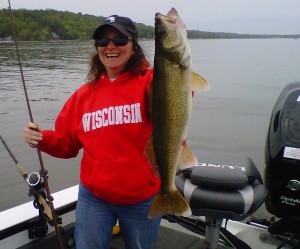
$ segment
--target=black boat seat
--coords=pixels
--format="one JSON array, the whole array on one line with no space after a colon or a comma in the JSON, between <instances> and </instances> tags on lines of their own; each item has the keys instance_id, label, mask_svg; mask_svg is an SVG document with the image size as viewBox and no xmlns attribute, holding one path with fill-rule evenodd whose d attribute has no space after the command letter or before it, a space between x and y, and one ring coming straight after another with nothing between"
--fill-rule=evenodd
<instances>
[{"instance_id":1,"label":"black boat seat","mask_svg":"<svg viewBox=\"0 0 300 249\"><path fill-rule=\"evenodd\" d=\"M267 191L263 184L263 181L259 172L251 159L243 155L231 153L210 151L200 150L197 154L199 159L199 163L192 167L178 172L175 182L178 189L185 198L190 206L194 216L205 216L209 224L206 230L207 248L217 248L219 228L223 219L242 220L255 212L263 203L267 194ZM216 242L211 240L217 240Z\"/></svg>"}]
</instances>

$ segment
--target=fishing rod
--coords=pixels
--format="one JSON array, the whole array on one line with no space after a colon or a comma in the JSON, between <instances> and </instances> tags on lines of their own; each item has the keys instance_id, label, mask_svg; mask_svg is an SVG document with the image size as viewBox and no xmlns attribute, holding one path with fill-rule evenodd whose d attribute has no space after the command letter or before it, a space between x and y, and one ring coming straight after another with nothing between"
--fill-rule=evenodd
<instances>
[{"instance_id":1,"label":"fishing rod","mask_svg":"<svg viewBox=\"0 0 300 249\"><path fill-rule=\"evenodd\" d=\"M48 204L45 198L44 189L44 179L41 175L40 173L34 172L28 174L26 170L22 164L18 161L7 144L6 142L0 134L0 139L13 160L14 161L19 172L24 179L26 181L30 188L29 192L29 196L34 196L36 199L36 203L34 203L34 205L37 209L39 206L39 204L42 208L43 213L46 217L48 221L52 221L53 219L51 209Z\"/></svg>"},{"instance_id":2,"label":"fishing rod","mask_svg":"<svg viewBox=\"0 0 300 249\"><path fill-rule=\"evenodd\" d=\"M42 157L41 152L38 145L37 144L36 148L39 160L41 170L41 174L44 180L44 184L46 192L46 196L47 202L51 210L51 211L53 218L53 222L54 224L57 237L59 246L60 249L64 249L63 245L62 240L59 229L59 226L56 218L55 211L53 203L53 198L51 195L45 168L44 165ZM8 0L10 16L11 28L14 39L18 61L19 63L19 67L21 75L23 87L25 95L26 102L30 119L31 122L34 123L28 95L27 89L23 72L21 60L20 56L15 28L10 0Z\"/></svg>"}]
</instances>

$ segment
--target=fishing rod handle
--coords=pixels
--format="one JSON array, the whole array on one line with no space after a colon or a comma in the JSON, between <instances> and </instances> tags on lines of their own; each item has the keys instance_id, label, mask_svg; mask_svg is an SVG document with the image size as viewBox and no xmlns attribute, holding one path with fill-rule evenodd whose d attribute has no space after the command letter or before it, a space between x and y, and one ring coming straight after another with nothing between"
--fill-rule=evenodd
<instances>
[{"instance_id":1,"label":"fishing rod handle","mask_svg":"<svg viewBox=\"0 0 300 249\"><path fill-rule=\"evenodd\" d=\"M17 168L22 177L26 180L28 176L28 174L26 170L22 164L18 162L16 165Z\"/></svg>"}]
</instances>

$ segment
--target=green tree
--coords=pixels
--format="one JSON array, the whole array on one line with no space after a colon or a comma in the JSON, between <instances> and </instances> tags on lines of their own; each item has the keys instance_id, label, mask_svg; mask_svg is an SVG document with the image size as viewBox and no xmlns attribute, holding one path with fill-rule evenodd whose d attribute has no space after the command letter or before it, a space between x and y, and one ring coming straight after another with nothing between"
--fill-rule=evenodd
<instances>
[{"instance_id":1,"label":"green tree","mask_svg":"<svg viewBox=\"0 0 300 249\"><path fill-rule=\"evenodd\" d=\"M70 39L90 40L94 31L103 21L104 17L100 16L84 15L80 12L76 14L68 11L59 11L51 9L41 10L35 10L18 9L12 10L13 18L18 40L37 40L44 41L54 39L52 38L65 40ZM188 37L194 39L212 39L227 38L225 39L234 38L272 38L276 37L293 38L300 38L300 35L287 35L283 36L277 35L248 35L242 34L205 32L196 30L190 30L188 33ZM0 38L7 38L12 36L10 21L10 11L7 9L0 9ZM154 26L147 26L141 23L136 24L139 34L139 38L154 39Z\"/></svg>"}]
</instances>

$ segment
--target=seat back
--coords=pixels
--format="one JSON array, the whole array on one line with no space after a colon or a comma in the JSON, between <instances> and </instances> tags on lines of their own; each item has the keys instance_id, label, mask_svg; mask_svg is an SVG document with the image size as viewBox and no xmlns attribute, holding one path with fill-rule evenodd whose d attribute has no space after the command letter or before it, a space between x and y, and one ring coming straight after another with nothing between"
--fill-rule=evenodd
<instances>
[{"instance_id":1,"label":"seat back","mask_svg":"<svg viewBox=\"0 0 300 249\"><path fill-rule=\"evenodd\" d=\"M267 191L263 184L262 177L251 159L243 155L238 154L221 152L200 150L197 154L200 162L193 167L182 171L176 176L176 186L183 195L191 207L193 215L210 217L216 219L223 219L242 220L257 210L264 201Z\"/></svg>"}]
</instances>

